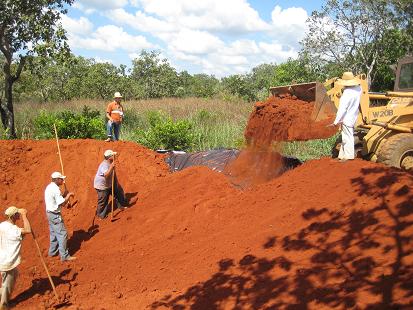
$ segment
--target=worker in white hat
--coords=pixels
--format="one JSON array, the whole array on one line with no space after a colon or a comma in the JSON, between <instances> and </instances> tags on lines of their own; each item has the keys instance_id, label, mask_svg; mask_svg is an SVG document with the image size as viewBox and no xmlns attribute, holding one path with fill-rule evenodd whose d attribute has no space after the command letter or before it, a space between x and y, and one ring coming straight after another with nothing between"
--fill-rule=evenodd
<instances>
[{"instance_id":1,"label":"worker in white hat","mask_svg":"<svg viewBox=\"0 0 413 310\"><path fill-rule=\"evenodd\" d=\"M109 212L109 207L108 203L112 190L112 177L114 177L114 197L117 202L117 208L121 209L125 208L129 205L129 201L126 198L123 190L117 179L115 171L115 156L118 154L112 150L106 150L104 153L104 160L100 164L94 179L94 187L97 192L98 198L96 215L101 219L105 218Z\"/></svg>"},{"instance_id":2,"label":"worker in white hat","mask_svg":"<svg viewBox=\"0 0 413 310\"><path fill-rule=\"evenodd\" d=\"M51 183L46 188L44 193L46 209L46 213L49 225L50 237L50 244L48 254L51 257L56 256L59 254L62 261L69 261L74 260L77 258L70 255L67 246L67 242L68 234L62 217L61 210L69 201L70 197L74 197L74 193L70 192L61 193L59 186L63 185L64 181L66 177L59 172L53 172L51 175Z\"/></svg>"},{"instance_id":3,"label":"worker in white hat","mask_svg":"<svg viewBox=\"0 0 413 310\"><path fill-rule=\"evenodd\" d=\"M352 72L344 72L342 78L337 80L336 83L344 87L344 89L339 103L339 107L333 124L334 126L341 125L341 131L342 141L338 157L339 161L343 162L345 161L354 159L355 155L354 148L354 128L359 112L360 101L362 92L359 79L355 78Z\"/></svg>"},{"instance_id":4,"label":"worker in white hat","mask_svg":"<svg viewBox=\"0 0 413 310\"><path fill-rule=\"evenodd\" d=\"M17 267L20 263L21 259L20 254L21 246L21 242L25 234L31 234L31 227L27 217L27 209L19 209L15 206L11 206L5 210L6 221L0 223L0 269L2 281L2 284L0 292L1 296L0 309L7 309L9 305L9 299L13 290L16 279L18 274ZM18 227L16 223L21 217L23 221L23 228Z\"/></svg>"},{"instance_id":5,"label":"worker in white hat","mask_svg":"<svg viewBox=\"0 0 413 310\"><path fill-rule=\"evenodd\" d=\"M115 92L114 97L114 101L110 103L107 107L106 112L106 116L108 120L107 125L107 138L105 141L109 142L112 141L117 141L119 140L121 124L123 120L124 116L124 110L121 102L123 97L119 92Z\"/></svg>"}]
</instances>

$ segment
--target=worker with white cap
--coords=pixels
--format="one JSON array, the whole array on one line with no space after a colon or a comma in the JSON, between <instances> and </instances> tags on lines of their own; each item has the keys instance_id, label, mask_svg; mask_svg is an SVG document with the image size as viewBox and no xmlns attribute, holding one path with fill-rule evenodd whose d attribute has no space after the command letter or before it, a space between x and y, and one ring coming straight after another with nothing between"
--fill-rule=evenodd
<instances>
[{"instance_id":1,"label":"worker with white cap","mask_svg":"<svg viewBox=\"0 0 413 310\"><path fill-rule=\"evenodd\" d=\"M355 78L352 72L344 72L342 79L338 79L336 83L344 87L342 95L340 99L339 106L333 126L341 125L341 129L342 141L338 157L341 162L354 159L355 155L354 150L354 128L359 112L359 108L362 91L359 80Z\"/></svg>"},{"instance_id":2,"label":"worker with white cap","mask_svg":"<svg viewBox=\"0 0 413 310\"><path fill-rule=\"evenodd\" d=\"M0 223L0 269L2 281L2 284L0 292L1 296L0 309L7 309L9 305L9 301L18 274L17 267L20 263L21 259L20 254L21 246L21 242L25 234L31 234L31 227L27 217L27 209L19 209L13 205L5 210L6 221ZM18 227L16 223L20 218L20 214L23 221L23 228Z\"/></svg>"},{"instance_id":3,"label":"worker with white cap","mask_svg":"<svg viewBox=\"0 0 413 310\"><path fill-rule=\"evenodd\" d=\"M104 153L104 160L100 164L94 179L94 188L96 189L98 197L97 208L96 214L100 219L104 219L107 215L109 211L109 207L108 203L112 190L112 178L114 178L114 189L113 187L114 196L120 206L117 208L125 208L129 205L129 201L126 198L123 190L117 179L115 171L115 156L118 153L111 150L106 150Z\"/></svg>"},{"instance_id":4,"label":"worker with white cap","mask_svg":"<svg viewBox=\"0 0 413 310\"><path fill-rule=\"evenodd\" d=\"M60 254L61 261L69 261L77 259L71 255L70 257L67 247L67 242L68 234L62 217L61 210L69 201L70 197L74 196L74 193L70 192L65 192L62 196L59 186L63 185L64 181L66 177L59 172L53 172L51 175L51 183L46 188L44 193L45 197L46 213L49 225L50 237L50 243L48 255L52 257Z\"/></svg>"},{"instance_id":5,"label":"worker with white cap","mask_svg":"<svg viewBox=\"0 0 413 310\"><path fill-rule=\"evenodd\" d=\"M108 118L107 127L107 138L105 141L109 142L111 141L115 141L119 140L121 124L123 120L124 114L124 110L121 101L123 97L118 91L114 95L114 101L110 103L107 107L106 112L106 117Z\"/></svg>"}]
</instances>

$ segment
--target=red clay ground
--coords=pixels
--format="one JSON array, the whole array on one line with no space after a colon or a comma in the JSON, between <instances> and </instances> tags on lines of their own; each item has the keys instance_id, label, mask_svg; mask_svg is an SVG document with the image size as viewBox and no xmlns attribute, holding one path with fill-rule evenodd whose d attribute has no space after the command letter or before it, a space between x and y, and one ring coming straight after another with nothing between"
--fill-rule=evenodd
<instances>
[{"instance_id":1,"label":"red clay ground","mask_svg":"<svg viewBox=\"0 0 413 310\"><path fill-rule=\"evenodd\" d=\"M70 251L79 258L75 263L62 263L56 258L46 258L60 295L66 296L72 304L68 309L286 309L376 308L385 309L413 306L413 206L413 175L361 160L339 163L327 158L310 161L270 182L242 191L235 189L223 175L202 167L195 167L170 175L160 156L133 143L122 142L109 144L90 140L60 141L68 188L75 192L79 203L72 209L64 211L64 217L71 234ZM0 141L2 158L0 170L0 205L4 208L12 204L26 208L44 254L48 253L48 231L44 209L43 192L52 171L59 170L60 165L54 141ZM118 214L116 222L100 221L92 234L87 233L92 223L96 196L93 187L93 178L103 151L109 146L120 153L118 169L119 178L127 193L137 193L139 199L133 207ZM20 275L14 295L15 309L49 309L53 296L32 239L29 235L24 242Z\"/></svg>"},{"instance_id":2,"label":"red clay ground","mask_svg":"<svg viewBox=\"0 0 413 310\"><path fill-rule=\"evenodd\" d=\"M247 127L244 134L247 140L249 145L267 146L273 142L288 141L298 141L327 138L335 134L336 130L334 127L325 127L333 122L334 118L333 116L315 122L311 117L315 103L300 100L293 96L286 95L282 98L273 96L262 102L256 102L254 109L250 116Z\"/></svg>"}]
</instances>

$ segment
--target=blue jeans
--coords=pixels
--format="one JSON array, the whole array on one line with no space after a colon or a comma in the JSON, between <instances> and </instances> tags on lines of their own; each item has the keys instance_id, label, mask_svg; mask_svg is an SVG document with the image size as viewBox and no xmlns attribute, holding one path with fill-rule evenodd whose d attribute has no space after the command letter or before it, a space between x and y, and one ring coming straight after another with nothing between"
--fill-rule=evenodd
<instances>
[{"instance_id":1,"label":"blue jeans","mask_svg":"<svg viewBox=\"0 0 413 310\"><path fill-rule=\"evenodd\" d=\"M121 124L120 122L113 122L109 120L107 123L107 134L108 138L110 138L114 141L120 140L119 139ZM112 137L112 133L113 131L113 135Z\"/></svg>"},{"instance_id":2,"label":"blue jeans","mask_svg":"<svg viewBox=\"0 0 413 310\"><path fill-rule=\"evenodd\" d=\"M48 220L49 225L50 237L50 245L48 255L53 257L59 253L62 261L63 261L70 257L67 247L67 240L68 234L61 215L56 213L46 212Z\"/></svg>"}]
</instances>

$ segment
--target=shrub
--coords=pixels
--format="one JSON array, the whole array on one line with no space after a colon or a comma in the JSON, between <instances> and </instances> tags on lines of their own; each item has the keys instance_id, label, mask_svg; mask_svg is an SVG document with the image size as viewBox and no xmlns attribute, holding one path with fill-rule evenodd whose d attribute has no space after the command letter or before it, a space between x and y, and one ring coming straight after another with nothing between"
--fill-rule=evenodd
<instances>
[{"instance_id":1,"label":"shrub","mask_svg":"<svg viewBox=\"0 0 413 310\"><path fill-rule=\"evenodd\" d=\"M148 120L150 127L147 131L140 131L138 142L152 149L160 149L177 150L188 151L192 147L194 138L192 132L192 124L187 120L180 120L174 121L169 117L157 111L151 111L148 115Z\"/></svg>"},{"instance_id":2,"label":"shrub","mask_svg":"<svg viewBox=\"0 0 413 310\"><path fill-rule=\"evenodd\" d=\"M84 106L81 113L75 113L71 111L64 111L57 113L50 113L45 111L41 111L34 121L35 125L35 138L40 139L48 139L54 137L54 128L53 124L55 124L59 138L70 139L84 139L89 138L96 139L100 139L105 136L104 123L98 110L93 110L86 106Z\"/></svg>"}]
</instances>

